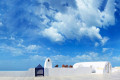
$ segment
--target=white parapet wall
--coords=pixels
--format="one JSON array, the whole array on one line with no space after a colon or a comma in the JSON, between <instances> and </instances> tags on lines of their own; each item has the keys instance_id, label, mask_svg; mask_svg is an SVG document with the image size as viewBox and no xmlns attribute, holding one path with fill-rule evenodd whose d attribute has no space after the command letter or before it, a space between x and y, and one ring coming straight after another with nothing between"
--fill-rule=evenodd
<instances>
[{"instance_id":1,"label":"white parapet wall","mask_svg":"<svg viewBox=\"0 0 120 80\"><path fill-rule=\"evenodd\" d=\"M105 61L101 62L83 62L75 63L73 66L73 68L77 68L86 67L90 67L92 69L92 73L101 74L107 73L111 73L112 71L112 67L110 63L111 62Z\"/></svg>"},{"instance_id":2,"label":"white parapet wall","mask_svg":"<svg viewBox=\"0 0 120 80\"><path fill-rule=\"evenodd\" d=\"M45 68L44 71L45 71L44 76L77 76L81 74L90 74L91 72L91 68L83 67L77 69L71 68Z\"/></svg>"},{"instance_id":3,"label":"white parapet wall","mask_svg":"<svg viewBox=\"0 0 120 80\"><path fill-rule=\"evenodd\" d=\"M112 72L116 72L120 71L120 67L113 67L112 70Z\"/></svg>"},{"instance_id":4,"label":"white parapet wall","mask_svg":"<svg viewBox=\"0 0 120 80\"><path fill-rule=\"evenodd\" d=\"M31 68L27 71L0 71L0 77L35 77L35 68Z\"/></svg>"}]
</instances>

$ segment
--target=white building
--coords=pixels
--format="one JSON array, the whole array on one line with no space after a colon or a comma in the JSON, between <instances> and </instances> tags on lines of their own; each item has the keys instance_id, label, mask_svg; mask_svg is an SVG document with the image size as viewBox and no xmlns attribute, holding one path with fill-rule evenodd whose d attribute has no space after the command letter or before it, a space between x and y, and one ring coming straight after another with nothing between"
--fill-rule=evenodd
<instances>
[{"instance_id":1,"label":"white building","mask_svg":"<svg viewBox=\"0 0 120 80\"><path fill-rule=\"evenodd\" d=\"M106 62L83 62L77 63L73 65L73 68L78 69L76 68L86 67L90 67L92 69L92 73L102 74L105 73L111 73L112 71L112 67L110 63L111 62L104 61Z\"/></svg>"},{"instance_id":2,"label":"white building","mask_svg":"<svg viewBox=\"0 0 120 80\"><path fill-rule=\"evenodd\" d=\"M100 74L107 73L111 73L112 69L111 71L112 67L110 63L110 62L105 61L103 62L85 62L75 63L73 66L73 68L52 68L52 62L50 58L47 58L45 61L44 68L44 72L45 70L44 75L47 76L67 76L71 75L75 76L73 75L87 74L93 73Z\"/></svg>"},{"instance_id":3,"label":"white building","mask_svg":"<svg viewBox=\"0 0 120 80\"><path fill-rule=\"evenodd\" d=\"M44 67L43 67L39 64L36 68L32 68L27 71L0 71L0 78L1 76L4 77L30 77L45 76L78 76L82 74L82 75L95 73L96 74L110 73L112 72L111 68L112 69L110 62L105 61L107 62L83 62L75 63L73 66L73 68L67 68L69 67L65 68L57 68L59 67L55 68L52 68L52 62L50 58L47 58L45 61ZM118 67L116 68L115 69L114 67L113 72L118 71L118 68L120 71L120 68Z\"/></svg>"},{"instance_id":4,"label":"white building","mask_svg":"<svg viewBox=\"0 0 120 80\"><path fill-rule=\"evenodd\" d=\"M44 76L74 76L82 74L90 74L91 72L91 68L89 67L83 67L75 69L73 68L52 68L52 62L50 58L48 58L45 60L44 67Z\"/></svg>"}]
</instances>

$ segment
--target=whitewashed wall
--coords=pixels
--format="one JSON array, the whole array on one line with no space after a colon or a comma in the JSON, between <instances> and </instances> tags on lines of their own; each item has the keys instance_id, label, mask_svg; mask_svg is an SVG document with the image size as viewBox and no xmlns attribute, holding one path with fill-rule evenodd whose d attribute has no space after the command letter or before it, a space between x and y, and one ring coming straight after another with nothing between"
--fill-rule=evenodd
<instances>
[{"instance_id":1,"label":"whitewashed wall","mask_svg":"<svg viewBox=\"0 0 120 80\"><path fill-rule=\"evenodd\" d=\"M111 70L112 67L110 63L111 62L105 61L103 62L83 62L75 63L73 66L73 68L77 69L78 68L84 67L88 67L92 68L93 71L91 72L96 72L94 73L98 74L111 73L112 69Z\"/></svg>"},{"instance_id":2,"label":"whitewashed wall","mask_svg":"<svg viewBox=\"0 0 120 80\"><path fill-rule=\"evenodd\" d=\"M0 71L0 77L34 77L35 75L35 69L33 68L31 68L27 71Z\"/></svg>"},{"instance_id":3,"label":"whitewashed wall","mask_svg":"<svg viewBox=\"0 0 120 80\"><path fill-rule=\"evenodd\" d=\"M70 75L74 76L82 74L90 74L91 72L91 68L90 68L83 67L78 69L70 68L45 68L44 71L45 69L44 73L45 71L44 75L47 76L72 76Z\"/></svg>"}]
</instances>

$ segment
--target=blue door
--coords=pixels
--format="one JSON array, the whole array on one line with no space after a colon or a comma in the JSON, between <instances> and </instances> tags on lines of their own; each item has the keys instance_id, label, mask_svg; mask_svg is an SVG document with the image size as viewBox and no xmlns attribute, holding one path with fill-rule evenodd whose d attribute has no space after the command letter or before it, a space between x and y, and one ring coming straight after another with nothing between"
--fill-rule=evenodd
<instances>
[{"instance_id":1,"label":"blue door","mask_svg":"<svg viewBox=\"0 0 120 80\"><path fill-rule=\"evenodd\" d=\"M44 76L44 68L39 64L35 69L35 74L36 78L38 76Z\"/></svg>"}]
</instances>

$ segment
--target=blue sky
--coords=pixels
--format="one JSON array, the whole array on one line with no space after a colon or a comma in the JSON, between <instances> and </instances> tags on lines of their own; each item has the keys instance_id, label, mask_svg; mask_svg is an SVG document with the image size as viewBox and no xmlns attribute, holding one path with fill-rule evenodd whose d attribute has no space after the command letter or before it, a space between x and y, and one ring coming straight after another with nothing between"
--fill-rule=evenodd
<instances>
[{"instance_id":1,"label":"blue sky","mask_svg":"<svg viewBox=\"0 0 120 80\"><path fill-rule=\"evenodd\" d=\"M27 70L28 68L35 67L39 64L44 65L44 61L47 57L51 58L53 62L53 66L57 64L61 66L63 64L72 64L72 65L77 62L88 61L109 61L111 62L113 66L120 66L120 31L120 1L118 0L98 0L100 1L92 0L0 0L0 70Z\"/></svg>"}]
</instances>

